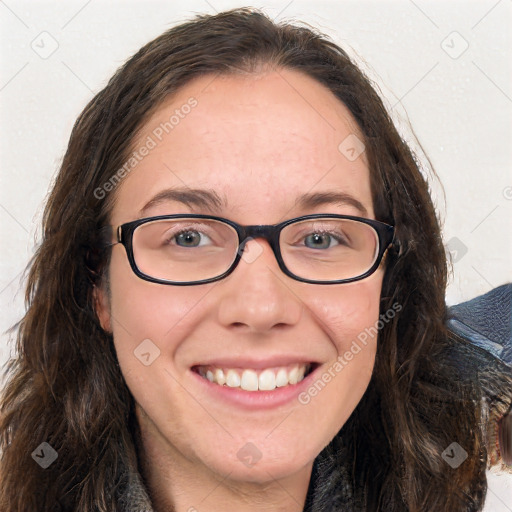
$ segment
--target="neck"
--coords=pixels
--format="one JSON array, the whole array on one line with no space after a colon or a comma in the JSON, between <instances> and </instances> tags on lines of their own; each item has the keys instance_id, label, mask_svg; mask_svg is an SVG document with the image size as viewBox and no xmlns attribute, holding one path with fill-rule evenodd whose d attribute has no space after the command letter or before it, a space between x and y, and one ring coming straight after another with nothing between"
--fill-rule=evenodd
<instances>
[{"instance_id":1,"label":"neck","mask_svg":"<svg viewBox=\"0 0 512 512\"><path fill-rule=\"evenodd\" d=\"M251 512L272 510L278 512L292 512L303 511L312 470L313 462L284 477L274 478L268 471L266 477L251 482L233 478L232 472L223 475L213 470L205 464L184 455L165 439L143 412L137 411L140 429L139 454L141 469L155 512L224 512L228 509L240 512Z\"/></svg>"}]
</instances>

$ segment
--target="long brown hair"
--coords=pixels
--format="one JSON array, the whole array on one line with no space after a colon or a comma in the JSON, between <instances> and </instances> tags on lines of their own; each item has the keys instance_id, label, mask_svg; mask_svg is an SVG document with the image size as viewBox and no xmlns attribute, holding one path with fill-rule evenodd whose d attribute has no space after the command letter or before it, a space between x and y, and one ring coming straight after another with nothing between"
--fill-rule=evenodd
<instances>
[{"instance_id":1,"label":"long brown hair","mask_svg":"<svg viewBox=\"0 0 512 512\"><path fill-rule=\"evenodd\" d=\"M314 29L290 24L276 24L256 9L244 8L213 15L203 15L173 28L143 47L116 72L106 87L93 98L75 122L67 150L44 211L42 243L30 263L26 294L27 313L17 326L17 355L8 365L9 379L1 400L0 447L3 453L0 465L0 510L7 512L71 510L108 512L118 509L117 497L127 483L123 471L127 461L136 461L134 403L120 371L111 335L102 330L94 310L93 288L108 278L109 250L102 250L101 227L107 224L115 195L112 191L104 198L96 192L120 170L130 155L135 134L161 102L198 75L250 73L286 68L301 71L325 85L348 107L363 133L370 168L375 217L396 226L396 243L388 253L380 306L383 313L398 303L402 308L380 331L374 373L366 393L345 425L326 449L350 473L351 491L359 500L362 510L410 511L479 510L485 497L489 439L479 423L489 415L503 415L512 401L498 387L512 382L509 374L476 349L449 335L445 327L447 264L439 226L426 181L418 167L416 157L399 135L371 83L342 49ZM444 449L456 440L468 454L468 459L455 470L440 457ZM45 470L35 463L30 453L45 441L59 454L54 463ZM480 361L488 361L487 374Z\"/></svg>"}]
</instances>

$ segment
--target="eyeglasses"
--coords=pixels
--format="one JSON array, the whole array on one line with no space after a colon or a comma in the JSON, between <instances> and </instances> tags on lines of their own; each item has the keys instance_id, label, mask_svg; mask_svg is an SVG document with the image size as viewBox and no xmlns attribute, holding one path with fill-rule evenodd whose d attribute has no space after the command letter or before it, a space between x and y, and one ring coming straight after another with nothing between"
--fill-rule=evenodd
<instances>
[{"instance_id":1,"label":"eyeglasses","mask_svg":"<svg viewBox=\"0 0 512 512\"><path fill-rule=\"evenodd\" d=\"M263 238L267 240L273 251L281 270L288 276L299 281L315 284L335 284L352 282L366 278L376 271L386 250L393 241L394 227L379 221L346 215L316 214L294 218L275 225L261 225L243 226L225 218L196 214L175 214L140 219L118 226L116 231L117 241L108 245L121 244L125 247L130 265L135 274L146 281L169 285L196 285L220 280L233 272L244 255L245 245L253 238Z\"/></svg>"}]
</instances>

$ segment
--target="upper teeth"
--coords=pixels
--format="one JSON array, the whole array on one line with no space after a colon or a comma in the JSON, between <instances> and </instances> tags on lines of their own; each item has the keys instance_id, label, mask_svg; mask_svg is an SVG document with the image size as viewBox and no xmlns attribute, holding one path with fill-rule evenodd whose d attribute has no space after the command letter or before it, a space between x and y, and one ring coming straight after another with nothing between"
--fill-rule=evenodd
<instances>
[{"instance_id":1,"label":"upper teeth","mask_svg":"<svg viewBox=\"0 0 512 512\"><path fill-rule=\"evenodd\" d=\"M252 369L223 369L210 366L202 366L198 368L198 373L210 381L219 385L224 385L234 388L240 388L247 391L272 390L278 387L282 387L300 382L311 366L310 364L295 364L287 367L271 368L261 370L260 373Z\"/></svg>"}]
</instances>

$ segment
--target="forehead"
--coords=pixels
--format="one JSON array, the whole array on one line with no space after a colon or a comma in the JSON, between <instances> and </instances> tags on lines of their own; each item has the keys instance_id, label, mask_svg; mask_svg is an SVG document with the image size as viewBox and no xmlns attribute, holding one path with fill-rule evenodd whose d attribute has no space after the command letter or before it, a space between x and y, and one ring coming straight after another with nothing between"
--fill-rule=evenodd
<instances>
[{"instance_id":1,"label":"forehead","mask_svg":"<svg viewBox=\"0 0 512 512\"><path fill-rule=\"evenodd\" d=\"M242 76L206 75L192 81L159 106L140 130L132 145L132 151L137 154L137 160L116 189L116 201L112 215L114 222L124 222L136 218L147 203L156 195L169 188L202 188L212 190L220 199L221 212L232 217L245 216L244 221L259 223L275 223L296 206L296 198L305 193L336 191L352 196L364 206L369 216L373 215L367 162L362 143L362 138L357 124L345 106L323 85L300 72L282 69L262 74Z\"/></svg>"}]
</instances>

